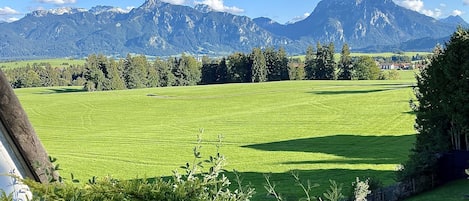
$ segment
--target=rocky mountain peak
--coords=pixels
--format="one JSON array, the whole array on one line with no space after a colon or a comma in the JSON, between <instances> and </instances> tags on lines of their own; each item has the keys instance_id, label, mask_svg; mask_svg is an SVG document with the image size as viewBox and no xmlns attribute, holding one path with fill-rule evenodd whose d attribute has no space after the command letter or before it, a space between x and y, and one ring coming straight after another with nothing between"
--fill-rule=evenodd
<instances>
[{"instance_id":1,"label":"rocky mountain peak","mask_svg":"<svg viewBox=\"0 0 469 201\"><path fill-rule=\"evenodd\" d=\"M205 4L196 4L194 8L200 12L204 13L208 13L214 11L212 8Z\"/></svg>"},{"instance_id":2,"label":"rocky mountain peak","mask_svg":"<svg viewBox=\"0 0 469 201\"><path fill-rule=\"evenodd\" d=\"M109 6L94 6L96 7L92 7L88 12L93 13L91 14L98 15L107 12L123 13L126 12L122 9L117 7Z\"/></svg>"},{"instance_id":3,"label":"rocky mountain peak","mask_svg":"<svg viewBox=\"0 0 469 201\"><path fill-rule=\"evenodd\" d=\"M469 23L467 22L462 18L458 15L454 16L453 14L452 16L450 16L446 18L440 20L441 22L451 24L458 26L459 25L464 27L469 26Z\"/></svg>"},{"instance_id":4,"label":"rocky mountain peak","mask_svg":"<svg viewBox=\"0 0 469 201\"><path fill-rule=\"evenodd\" d=\"M86 12L88 10L81 8L77 8L65 7L61 7L63 8L58 8L46 10L37 10L32 12L31 15L37 17L41 17L45 16L49 14L56 15L73 14L82 12Z\"/></svg>"},{"instance_id":5,"label":"rocky mountain peak","mask_svg":"<svg viewBox=\"0 0 469 201\"><path fill-rule=\"evenodd\" d=\"M138 8L148 9L152 9L160 7L165 4L167 3L165 3L160 0L147 0Z\"/></svg>"}]
</instances>

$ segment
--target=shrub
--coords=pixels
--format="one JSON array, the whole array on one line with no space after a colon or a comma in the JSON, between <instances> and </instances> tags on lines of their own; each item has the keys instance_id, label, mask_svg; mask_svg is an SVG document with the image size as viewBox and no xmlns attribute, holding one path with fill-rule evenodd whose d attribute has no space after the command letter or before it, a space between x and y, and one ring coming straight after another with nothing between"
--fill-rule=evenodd
<instances>
[{"instance_id":1,"label":"shrub","mask_svg":"<svg viewBox=\"0 0 469 201\"><path fill-rule=\"evenodd\" d=\"M357 201L364 201L368 200L366 198L371 192L370 190L369 179L367 179L364 181L359 181L361 180L357 177L355 182L352 184L354 191L353 196L354 194L354 200Z\"/></svg>"}]
</instances>

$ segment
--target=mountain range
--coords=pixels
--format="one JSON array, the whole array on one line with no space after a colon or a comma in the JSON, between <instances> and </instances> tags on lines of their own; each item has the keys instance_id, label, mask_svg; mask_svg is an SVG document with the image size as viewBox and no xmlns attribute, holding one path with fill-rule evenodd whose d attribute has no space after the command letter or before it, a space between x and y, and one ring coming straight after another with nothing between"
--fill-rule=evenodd
<instances>
[{"instance_id":1,"label":"mountain range","mask_svg":"<svg viewBox=\"0 0 469 201\"><path fill-rule=\"evenodd\" d=\"M34 11L17 21L9 23L1 23L0 58L9 59L44 57L83 57L93 53L102 53L106 55L122 57L129 53L163 56L175 55L181 53L219 55L226 55L236 51L247 52L256 47L283 47L291 54L303 53L309 45L314 45L318 42L325 43L333 42L338 47L345 43L352 47L352 51L378 51L415 50L428 51L438 43L442 43L455 31L457 26L469 26L459 15L439 20L399 6L391 0L322 0L306 19L290 24L280 24L268 18L251 18L213 10L205 5L198 5L194 7L174 5L157 0L147 0L144 4L127 12L108 6L98 6L88 10L72 8Z\"/></svg>"}]
</instances>

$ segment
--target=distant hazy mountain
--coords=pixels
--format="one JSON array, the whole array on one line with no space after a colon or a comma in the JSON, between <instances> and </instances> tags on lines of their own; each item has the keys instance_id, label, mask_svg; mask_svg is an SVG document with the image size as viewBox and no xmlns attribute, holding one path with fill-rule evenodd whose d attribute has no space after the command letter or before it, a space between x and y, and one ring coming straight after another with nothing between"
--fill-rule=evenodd
<instances>
[{"instance_id":1,"label":"distant hazy mountain","mask_svg":"<svg viewBox=\"0 0 469 201\"><path fill-rule=\"evenodd\" d=\"M200 6L196 9L186 6L173 5L156 0L148 0L144 4L128 13L124 13L113 7L99 6L89 10L69 9L46 11L34 11L22 19L12 23L0 24L0 28L4 39L0 41L0 57L30 57L37 56L44 57L83 56L94 52L98 52L110 55L124 55L130 52L152 55L173 55L185 52L194 53L228 53L236 51L249 51L254 47L276 46L280 44L289 45L293 41L285 37L278 37L260 27L249 18L220 12L214 12L208 9L203 10Z\"/></svg>"},{"instance_id":2,"label":"distant hazy mountain","mask_svg":"<svg viewBox=\"0 0 469 201\"><path fill-rule=\"evenodd\" d=\"M451 24L456 26L460 25L464 27L468 27L469 25L469 23L468 23L463 19L459 16L450 16L448 17L440 20L440 21L447 24Z\"/></svg>"},{"instance_id":3,"label":"distant hazy mountain","mask_svg":"<svg viewBox=\"0 0 469 201\"><path fill-rule=\"evenodd\" d=\"M247 52L256 47L285 47L289 53L303 53L308 45L315 45L317 41L323 42L334 42L337 48L346 42L355 50L387 51L391 48L430 49L434 46L430 41L449 36L456 28L456 24L461 24L460 18L458 22L453 19L438 20L398 6L390 0L322 0L308 18L292 24L283 25L267 18L252 18L214 11L204 4L193 7L168 4L158 0L147 0L143 5L128 12L109 6L98 6L88 10L72 8L65 8L46 11L34 11L18 21L10 23L0 23L0 28L2 37L0 41L0 58L62 57L69 56L82 57L92 53L102 53L108 55L124 56L128 53L133 53L162 56L179 54L181 53L226 55L235 51ZM421 38L427 38L429 43L412 47L411 41L416 41Z\"/></svg>"},{"instance_id":4,"label":"distant hazy mountain","mask_svg":"<svg viewBox=\"0 0 469 201\"><path fill-rule=\"evenodd\" d=\"M264 24L258 24L270 31L293 40L321 41L326 42L334 42L336 46L346 42L354 49L369 49L382 50L386 47L397 47L404 42L421 38L441 38L449 35L456 30L454 23L446 23L405 8L398 6L391 0L322 0L313 11L306 19L293 24L285 25L281 28L268 26ZM428 44L433 47L436 44Z\"/></svg>"}]
</instances>

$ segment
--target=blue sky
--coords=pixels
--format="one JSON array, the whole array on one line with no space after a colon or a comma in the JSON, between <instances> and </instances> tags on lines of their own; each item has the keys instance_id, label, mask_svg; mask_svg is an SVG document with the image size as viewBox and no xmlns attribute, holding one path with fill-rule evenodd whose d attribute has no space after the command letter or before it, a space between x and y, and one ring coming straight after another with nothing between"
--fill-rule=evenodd
<instances>
[{"instance_id":1,"label":"blue sky","mask_svg":"<svg viewBox=\"0 0 469 201\"><path fill-rule=\"evenodd\" d=\"M206 4L219 11L224 11L247 16L253 18L262 16L271 18L278 22L283 23L299 20L305 17L314 10L319 0L161 0L175 4L182 4L192 6L197 3L201 3ZM97 5L108 5L122 8L124 10L128 10L134 7L140 6L146 0L101 0L97 1L87 0L0 0L0 21L12 21L20 19L26 14L34 10L67 7L75 7L88 9ZM392 0L396 3L402 6L436 18L443 18L452 15L459 15L469 22L469 0Z\"/></svg>"}]
</instances>

